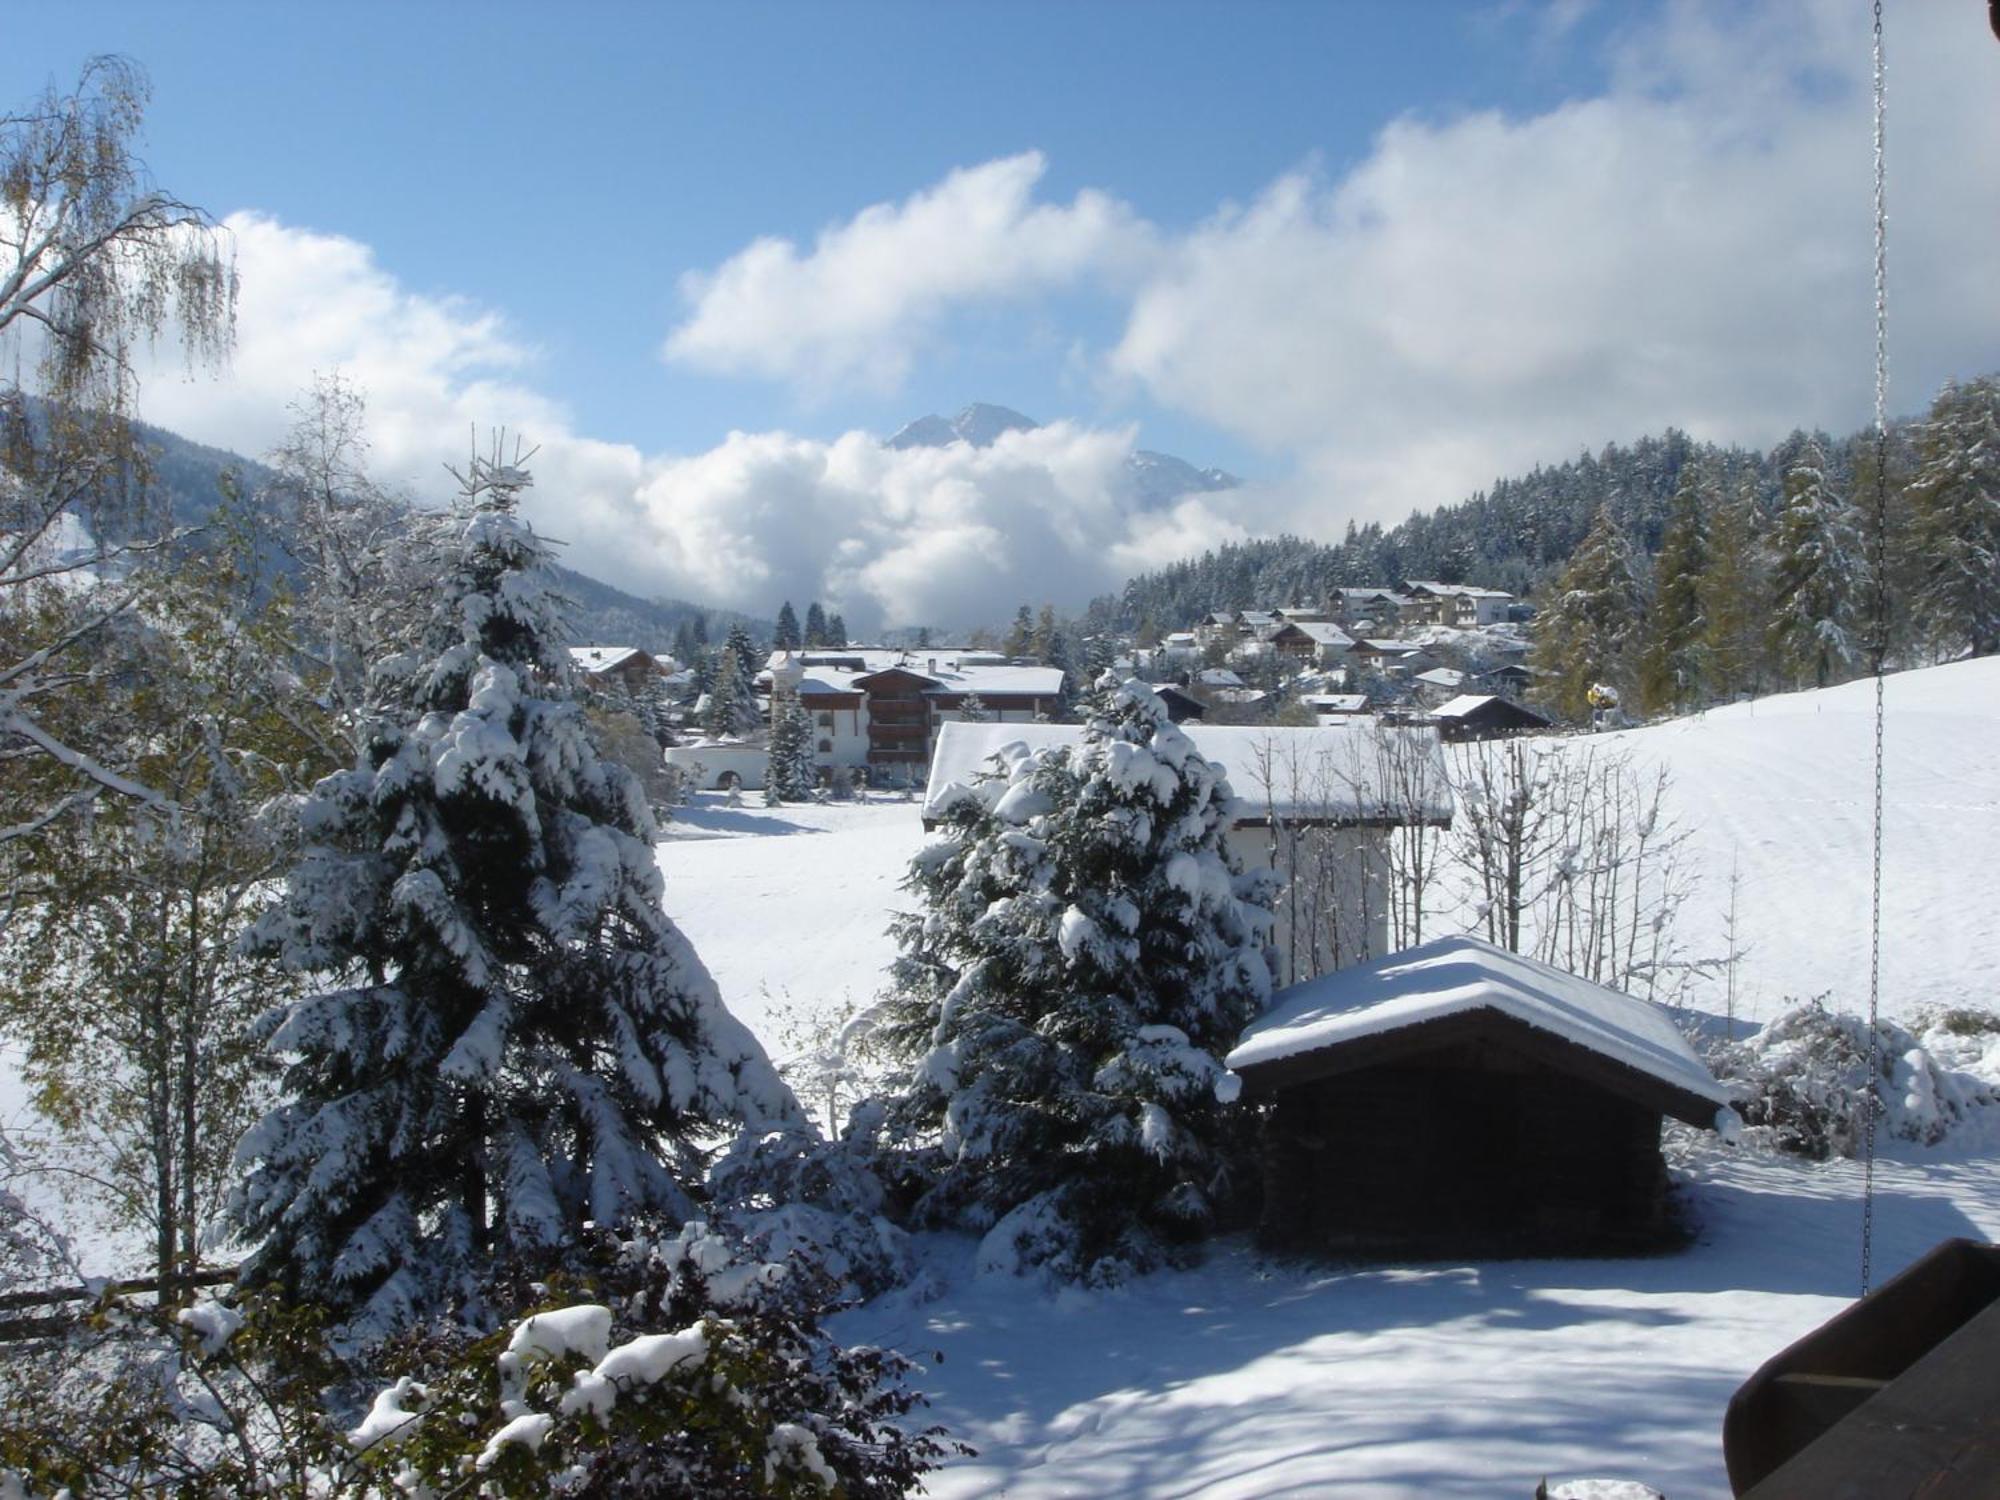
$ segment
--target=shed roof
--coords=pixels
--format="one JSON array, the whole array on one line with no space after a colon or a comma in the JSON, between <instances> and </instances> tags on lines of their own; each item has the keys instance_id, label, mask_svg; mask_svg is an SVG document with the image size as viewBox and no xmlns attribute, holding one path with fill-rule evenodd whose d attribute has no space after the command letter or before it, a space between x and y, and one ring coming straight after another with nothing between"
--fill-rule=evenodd
<instances>
[{"instance_id":1,"label":"shed roof","mask_svg":"<svg viewBox=\"0 0 2000 1500\"><path fill-rule=\"evenodd\" d=\"M1454 936L1300 983L1277 993L1267 1014L1248 1027L1225 1064L1248 1077L1308 1058L1325 1063L1324 1073L1340 1071L1339 1053L1378 1038L1484 1012L1495 1015L1613 1064L1660 1087L1653 1091L1663 1111L1705 1126L1730 1099L1660 1006L1470 936Z\"/></svg>"},{"instance_id":2,"label":"shed roof","mask_svg":"<svg viewBox=\"0 0 2000 1500\"><path fill-rule=\"evenodd\" d=\"M1236 826L1265 825L1273 819L1296 824L1403 824L1416 820L1440 824L1450 822L1453 804L1435 734L1425 730L1379 729L1365 725L1334 727L1226 726L1189 722L1178 726L1204 757L1222 765L1240 802ZM1083 744L1084 729L1081 725L948 722L940 726L923 806L926 822L937 816L947 786L970 782L992 769L991 758L1017 742L1030 750ZM1413 799L1383 785L1386 750L1414 757L1416 791Z\"/></svg>"}]
</instances>

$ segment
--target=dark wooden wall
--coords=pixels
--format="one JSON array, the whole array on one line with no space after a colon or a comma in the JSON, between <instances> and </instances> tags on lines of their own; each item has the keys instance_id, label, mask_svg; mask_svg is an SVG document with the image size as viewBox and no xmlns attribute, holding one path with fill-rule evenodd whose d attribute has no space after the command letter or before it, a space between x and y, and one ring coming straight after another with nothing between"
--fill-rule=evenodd
<instances>
[{"instance_id":1,"label":"dark wooden wall","mask_svg":"<svg viewBox=\"0 0 2000 1500\"><path fill-rule=\"evenodd\" d=\"M1425 1256L1619 1251L1659 1244L1668 1229L1659 1113L1489 1043L1476 1042L1390 1064L1296 1085L1277 1094L1264 1134L1264 1242L1274 1249L1341 1254L1399 1253Z\"/></svg>"}]
</instances>

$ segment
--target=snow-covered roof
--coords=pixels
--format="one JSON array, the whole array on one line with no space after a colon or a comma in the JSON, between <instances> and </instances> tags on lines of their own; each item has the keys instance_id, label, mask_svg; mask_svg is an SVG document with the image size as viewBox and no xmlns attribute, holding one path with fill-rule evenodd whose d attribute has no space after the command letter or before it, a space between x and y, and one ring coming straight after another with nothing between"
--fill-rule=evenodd
<instances>
[{"instance_id":1,"label":"snow-covered roof","mask_svg":"<svg viewBox=\"0 0 2000 1500\"><path fill-rule=\"evenodd\" d=\"M1238 798L1238 827L1270 822L1351 824L1366 823L1447 822L1452 812L1451 796L1435 734L1426 730L1350 727L1226 726L1189 722L1178 726L1204 757L1222 765ZM1084 730L1080 725L948 722L940 727L923 804L925 820L936 817L947 787L972 781L992 769L991 760L1006 746L1019 743L1031 750L1083 744ZM1419 784L1414 799L1385 792L1382 785L1384 748L1415 757Z\"/></svg>"},{"instance_id":2,"label":"snow-covered roof","mask_svg":"<svg viewBox=\"0 0 2000 1500\"><path fill-rule=\"evenodd\" d=\"M1063 672L1057 667L1021 666L990 655L962 658L956 653L926 653L916 657L885 653L890 659L877 666L854 667L815 662L807 654L799 690L802 697L832 694L866 694L862 680L882 671L901 670L929 680L936 685L923 691L930 693L996 696L1026 695L1053 699L1061 693Z\"/></svg>"},{"instance_id":3,"label":"snow-covered roof","mask_svg":"<svg viewBox=\"0 0 2000 1500\"><path fill-rule=\"evenodd\" d=\"M1226 668L1215 667L1205 669L1200 672L1197 679L1201 684L1214 687L1244 687L1243 679L1235 672Z\"/></svg>"},{"instance_id":4,"label":"snow-covered roof","mask_svg":"<svg viewBox=\"0 0 2000 1500\"><path fill-rule=\"evenodd\" d=\"M580 670L590 674L597 674L612 670L646 654L635 647L589 645L568 647L573 664Z\"/></svg>"},{"instance_id":5,"label":"snow-covered roof","mask_svg":"<svg viewBox=\"0 0 2000 1500\"><path fill-rule=\"evenodd\" d=\"M1414 680L1439 687L1458 687L1465 679L1466 673L1454 668L1439 667L1418 674Z\"/></svg>"},{"instance_id":6,"label":"snow-covered roof","mask_svg":"<svg viewBox=\"0 0 2000 1500\"><path fill-rule=\"evenodd\" d=\"M1477 586L1458 584L1449 584L1433 581L1411 580L1408 586L1412 592L1420 591L1439 596L1457 596L1462 597L1512 599L1513 595L1505 591Z\"/></svg>"},{"instance_id":7,"label":"snow-covered roof","mask_svg":"<svg viewBox=\"0 0 2000 1500\"><path fill-rule=\"evenodd\" d=\"M1359 713L1365 710L1368 701L1366 694L1356 693L1337 694L1325 693L1300 694L1298 702L1321 713Z\"/></svg>"},{"instance_id":8,"label":"snow-covered roof","mask_svg":"<svg viewBox=\"0 0 2000 1500\"><path fill-rule=\"evenodd\" d=\"M1268 1013L1248 1027L1225 1063L1239 1073L1449 1017L1487 1009L1557 1037L1718 1108L1729 1103L1729 1095L1693 1051L1662 1007L1470 936L1454 936L1306 981L1276 993Z\"/></svg>"},{"instance_id":9,"label":"snow-covered roof","mask_svg":"<svg viewBox=\"0 0 2000 1500\"><path fill-rule=\"evenodd\" d=\"M1440 705L1432 711L1434 718L1459 718L1471 713L1486 704L1497 700L1495 695L1466 694L1455 697Z\"/></svg>"},{"instance_id":10,"label":"snow-covered roof","mask_svg":"<svg viewBox=\"0 0 2000 1500\"><path fill-rule=\"evenodd\" d=\"M1354 639L1338 626L1324 621L1308 620L1288 621L1281 634L1297 631L1305 635L1317 645L1324 647L1347 648L1354 644Z\"/></svg>"},{"instance_id":11,"label":"snow-covered roof","mask_svg":"<svg viewBox=\"0 0 2000 1500\"><path fill-rule=\"evenodd\" d=\"M1424 648L1421 643L1408 640L1375 638L1371 637L1360 640L1359 646L1369 651L1386 654L1407 655L1419 654Z\"/></svg>"}]
</instances>

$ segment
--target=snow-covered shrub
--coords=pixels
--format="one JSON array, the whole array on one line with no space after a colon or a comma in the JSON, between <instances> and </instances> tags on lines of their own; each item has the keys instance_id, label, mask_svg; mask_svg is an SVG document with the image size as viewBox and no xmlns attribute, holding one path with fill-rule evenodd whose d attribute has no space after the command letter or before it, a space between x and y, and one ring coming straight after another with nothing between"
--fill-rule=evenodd
<instances>
[{"instance_id":1,"label":"snow-covered shrub","mask_svg":"<svg viewBox=\"0 0 2000 1500\"><path fill-rule=\"evenodd\" d=\"M910 1064L888 1111L906 1150L891 1174L919 1165L915 1218L997 1233L989 1260L1092 1281L1112 1281L1173 1256L1213 1224L1228 1190L1233 1123L1217 1096L1222 1056L1268 997L1269 887L1234 870L1223 843L1235 800L1219 769L1200 755L1147 687L1106 676L1096 687L1081 748L1014 749L1000 770L954 792L941 810L941 833L915 857L906 885L924 904L895 923L900 949L882 1035Z\"/></svg>"},{"instance_id":2,"label":"snow-covered shrub","mask_svg":"<svg viewBox=\"0 0 2000 1500\"><path fill-rule=\"evenodd\" d=\"M1710 1058L1712 1068L1736 1096L1738 1109L1753 1138L1814 1159L1856 1155L1861 1149L1869 1111L1869 1032L1865 1017L1831 1011L1818 999L1789 1009L1747 1041L1718 1049ZM1929 1145L1938 1143L1972 1111L2000 1097L2000 1020L1992 1031L1975 1029L1974 1012L1946 1012L1918 1022L1917 1032L1889 1020L1877 1026L1877 1130L1891 1137Z\"/></svg>"},{"instance_id":3,"label":"snow-covered shrub","mask_svg":"<svg viewBox=\"0 0 2000 1500\"><path fill-rule=\"evenodd\" d=\"M544 1282L512 1267L486 1288L482 1301L510 1311L490 1336L438 1323L377 1347L365 1368L335 1353L322 1319L264 1292L171 1313L108 1305L81 1338L0 1368L0 1475L12 1471L23 1495L234 1497L256 1493L291 1500L383 1500L418 1495L671 1497L685 1500L838 1495L883 1500L908 1493L946 1451L942 1430L912 1422L924 1399L905 1383L913 1364L892 1351L838 1346L820 1326L832 1289L808 1261L768 1261L700 1220L652 1236L589 1234L568 1248L563 1269Z\"/></svg>"},{"instance_id":4,"label":"snow-covered shrub","mask_svg":"<svg viewBox=\"0 0 2000 1500\"><path fill-rule=\"evenodd\" d=\"M910 1281L915 1267L908 1236L885 1216L886 1194L872 1167L876 1152L873 1140L863 1134L829 1142L806 1128L745 1135L717 1163L711 1174L712 1211L767 1260L799 1259L812 1263L845 1297L864 1298Z\"/></svg>"},{"instance_id":5,"label":"snow-covered shrub","mask_svg":"<svg viewBox=\"0 0 2000 1500\"><path fill-rule=\"evenodd\" d=\"M498 1495L607 1495L704 1500L754 1496L892 1497L908 1493L944 1453L941 1429L908 1425L923 1399L904 1383L912 1364L896 1352L836 1345L819 1326L830 1288L808 1263L763 1260L698 1220L659 1238L594 1237L561 1288L520 1287L523 1297L545 1303L491 1337L428 1351L426 1360L384 1390L351 1435L383 1475L440 1486L474 1472Z\"/></svg>"},{"instance_id":6,"label":"snow-covered shrub","mask_svg":"<svg viewBox=\"0 0 2000 1500\"><path fill-rule=\"evenodd\" d=\"M260 1022L266 1047L284 1063L283 1102L245 1137L230 1218L252 1246L245 1277L328 1305L364 1337L430 1317L473 1297L490 1260L552 1254L586 1225L693 1215L709 1140L737 1129L795 1124L800 1112L753 1036L724 1009L713 980L663 909L651 814L632 776L601 759L567 690L570 670L544 544L514 512L521 470L479 462L451 526L435 611L416 652L379 677L400 713L377 720L354 768L321 780L299 814L304 847L280 902L253 927L247 945L324 986Z\"/></svg>"}]
</instances>

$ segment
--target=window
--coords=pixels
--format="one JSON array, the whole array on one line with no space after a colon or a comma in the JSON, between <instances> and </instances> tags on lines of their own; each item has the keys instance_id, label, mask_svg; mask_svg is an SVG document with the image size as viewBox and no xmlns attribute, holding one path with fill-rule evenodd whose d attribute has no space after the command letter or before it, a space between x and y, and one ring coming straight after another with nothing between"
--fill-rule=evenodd
<instances>
[{"instance_id":1,"label":"window","mask_svg":"<svg viewBox=\"0 0 2000 1500\"><path fill-rule=\"evenodd\" d=\"M820 728L831 730L834 726L834 715L830 712L823 712L818 715L818 724Z\"/></svg>"},{"instance_id":2,"label":"window","mask_svg":"<svg viewBox=\"0 0 2000 1500\"><path fill-rule=\"evenodd\" d=\"M831 753L833 746L830 739L823 738L818 741L818 751L821 753Z\"/></svg>"}]
</instances>

